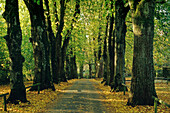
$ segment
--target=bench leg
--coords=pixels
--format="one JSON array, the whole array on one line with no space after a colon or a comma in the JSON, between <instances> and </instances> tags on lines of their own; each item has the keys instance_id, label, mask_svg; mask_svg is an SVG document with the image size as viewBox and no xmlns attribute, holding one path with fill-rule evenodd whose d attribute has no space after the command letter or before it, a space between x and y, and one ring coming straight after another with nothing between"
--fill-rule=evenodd
<instances>
[{"instance_id":1,"label":"bench leg","mask_svg":"<svg viewBox=\"0 0 170 113\"><path fill-rule=\"evenodd\" d=\"M38 85L38 94L40 94L40 85Z\"/></svg>"},{"instance_id":2,"label":"bench leg","mask_svg":"<svg viewBox=\"0 0 170 113\"><path fill-rule=\"evenodd\" d=\"M125 96L126 87L124 85L124 94Z\"/></svg>"},{"instance_id":3,"label":"bench leg","mask_svg":"<svg viewBox=\"0 0 170 113\"><path fill-rule=\"evenodd\" d=\"M6 100L6 96L4 96L4 111L7 111L7 107L6 102L7 104Z\"/></svg>"},{"instance_id":4,"label":"bench leg","mask_svg":"<svg viewBox=\"0 0 170 113\"><path fill-rule=\"evenodd\" d=\"M158 101L154 100L154 109L155 113L157 113L157 102Z\"/></svg>"}]
</instances>

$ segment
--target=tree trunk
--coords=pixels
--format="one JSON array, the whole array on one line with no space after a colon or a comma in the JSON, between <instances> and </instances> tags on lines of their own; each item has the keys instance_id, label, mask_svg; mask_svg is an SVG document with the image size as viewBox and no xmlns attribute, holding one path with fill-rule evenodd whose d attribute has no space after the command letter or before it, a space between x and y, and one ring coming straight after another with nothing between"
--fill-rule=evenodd
<instances>
[{"instance_id":1,"label":"tree trunk","mask_svg":"<svg viewBox=\"0 0 170 113\"><path fill-rule=\"evenodd\" d=\"M116 52L117 56L116 63L116 75L114 78L114 82L112 87L117 88L113 90L122 91L123 88L121 87L125 87L118 83L123 83L124 81L125 64L125 42L126 30L126 26L125 22L126 16L129 10L129 6L125 7L125 5L123 1L123 0L119 1L116 1L115 4L115 9L116 13L115 18L115 29L116 45L117 43L116 48ZM119 77L118 77L117 76L121 76ZM118 78L116 79L116 77Z\"/></svg>"},{"instance_id":2,"label":"tree trunk","mask_svg":"<svg viewBox=\"0 0 170 113\"><path fill-rule=\"evenodd\" d=\"M110 17L110 22L109 37L109 49L108 47L109 52L110 62L109 61L110 73L110 79L109 84L110 86L113 81L114 73L114 56L115 58L114 54L115 44L114 45L115 41L114 42L115 38L115 35L113 35L113 29L114 19L114 15L112 11L112 15ZM113 11L113 0L111 0L111 8Z\"/></svg>"},{"instance_id":3,"label":"tree trunk","mask_svg":"<svg viewBox=\"0 0 170 113\"><path fill-rule=\"evenodd\" d=\"M102 78L103 76L104 70L103 63L103 59L101 59L100 62L99 69L98 78Z\"/></svg>"},{"instance_id":4,"label":"tree trunk","mask_svg":"<svg viewBox=\"0 0 170 113\"><path fill-rule=\"evenodd\" d=\"M99 14L99 27L98 40L98 47L99 45L98 49L97 60L97 62L100 62L98 63L101 64L101 60L102 60L102 63L103 61L101 57L102 52L101 47L102 42L101 35L102 30L101 21L102 20L101 17L101 12L100 14L101 11L100 9ZM99 64L98 70L99 68L97 77L99 78L103 77L103 72L101 71L103 71L102 67L103 67L103 63L102 64L102 65L100 65ZM101 3L100 7L102 7L103 4Z\"/></svg>"},{"instance_id":5,"label":"tree trunk","mask_svg":"<svg viewBox=\"0 0 170 113\"><path fill-rule=\"evenodd\" d=\"M108 85L110 83L106 80L108 80L107 76L108 77L107 73L108 73L107 69L108 63L107 59L108 61L107 50L108 46L107 45L108 33L109 19L109 15L107 15L106 18L106 27L105 32L104 43L103 47L104 45L103 49L104 47L103 51L103 55L104 65L103 81L101 83L105 82L105 85ZM105 0L106 9L108 10L108 2Z\"/></svg>"},{"instance_id":6,"label":"tree trunk","mask_svg":"<svg viewBox=\"0 0 170 113\"><path fill-rule=\"evenodd\" d=\"M18 3L18 0L6 0L5 13L4 11L3 16L6 21L8 25L7 31L7 35L8 36L4 37L6 41L8 47L10 59L11 59L10 68L10 84L11 90L10 95L7 101L15 104L19 103L19 101L23 102L27 102L26 95L26 90L23 81L23 75L22 71L23 63L25 60L23 56L22 57L21 52L22 34L19 20Z\"/></svg>"},{"instance_id":7,"label":"tree trunk","mask_svg":"<svg viewBox=\"0 0 170 113\"><path fill-rule=\"evenodd\" d=\"M47 18L47 35L49 39L49 44L50 42L49 47L50 45L49 49L50 53L49 51L50 57L50 62L51 66L50 64L51 71L50 69L52 77L56 76L56 71L57 69L55 59L56 59L55 54L56 56L56 50L55 46L56 46L55 38L54 34L52 30L52 26L50 18L50 15L49 2L48 0L45 0L45 2L47 13L46 12ZM56 14L57 16L57 12L55 12ZM59 81L57 79L54 80ZM59 18L57 17L56 17L57 19Z\"/></svg>"},{"instance_id":8,"label":"tree trunk","mask_svg":"<svg viewBox=\"0 0 170 113\"><path fill-rule=\"evenodd\" d=\"M89 63L89 78L92 78L92 66L90 62Z\"/></svg>"},{"instance_id":9,"label":"tree trunk","mask_svg":"<svg viewBox=\"0 0 170 113\"><path fill-rule=\"evenodd\" d=\"M44 13L43 4L42 0L40 0L40 4L38 4L32 0L29 1L25 0L24 1L28 9L30 14L31 24L31 28L32 42L31 40L33 47L34 56L35 64L35 75L33 84L40 83L41 83L41 87L40 88L41 90L49 88L51 88L54 90L55 90L54 86L51 79L52 79L50 71L49 54L49 45L46 28L45 21ZM38 87L36 86L34 87L32 87L31 90L38 90Z\"/></svg>"},{"instance_id":10,"label":"tree trunk","mask_svg":"<svg viewBox=\"0 0 170 113\"><path fill-rule=\"evenodd\" d=\"M78 78L77 69L76 59L76 55L74 55L74 61L73 59L74 63L73 62L74 70L74 78L78 79L76 78Z\"/></svg>"},{"instance_id":11,"label":"tree trunk","mask_svg":"<svg viewBox=\"0 0 170 113\"><path fill-rule=\"evenodd\" d=\"M66 70L66 78L69 79L70 79L70 72L71 74L70 69L70 62L69 55L66 55L66 68L65 66Z\"/></svg>"},{"instance_id":12,"label":"tree trunk","mask_svg":"<svg viewBox=\"0 0 170 113\"><path fill-rule=\"evenodd\" d=\"M65 4L65 0L60 0L60 20L59 24L60 23L57 29L58 30L56 36L56 63L57 67L56 76L54 78L58 79L58 81L54 80L55 83L57 83L61 82L62 66L63 68L62 63L62 49L61 51L62 47L62 36L61 34L63 30L64 26L64 19L66 6Z\"/></svg>"},{"instance_id":13,"label":"tree trunk","mask_svg":"<svg viewBox=\"0 0 170 113\"><path fill-rule=\"evenodd\" d=\"M62 38L61 34L64 26L64 19L66 6L65 5L65 0L60 0L61 9L60 10L60 26L57 28L59 28L57 34L56 38L57 37L56 43L57 41L56 50L57 51L56 54L57 61L56 59L57 69L57 77L59 78L59 82L62 81L66 82L67 81L66 78L64 67L64 63L66 59L66 51L69 44L70 36L71 38L71 33L73 29L73 24L77 21L75 20L79 17L78 16L80 13L80 0L76 0L75 12L73 16L74 16L75 19L72 19L71 28L72 29L68 30L63 43L63 47L61 43L62 43ZM75 66L74 64L74 68L77 68L76 64ZM77 71L75 72L77 73ZM75 75L77 76L77 74Z\"/></svg>"},{"instance_id":14,"label":"tree trunk","mask_svg":"<svg viewBox=\"0 0 170 113\"><path fill-rule=\"evenodd\" d=\"M80 64L80 78L83 78L83 66L84 68L83 64Z\"/></svg>"},{"instance_id":15,"label":"tree trunk","mask_svg":"<svg viewBox=\"0 0 170 113\"><path fill-rule=\"evenodd\" d=\"M71 70L70 79L78 78L77 77L77 68L76 61L76 57L73 52L73 49L71 47L70 58L70 72Z\"/></svg>"},{"instance_id":16,"label":"tree trunk","mask_svg":"<svg viewBox=\"0 0 170 113\"><path fill-rule=\"evenodd\" d=\"M98 69L97 71L98 67L97 56L97 51L95 47L94 49L94 56L95 68L95 76L97 79L97 73ZM96 40L94 36L93 38L93 42L97 43L96 42Z\"/></svg>"},{"instance_id":17,"label":"tree trunk","mask_svg":"<svg viewBox=\"0 0 170 113\"><path fill-rule=\"evenodd\" d=\"M106 19L106 28L104 40L104 47L103 52L104 66L104 72L102 84L104 82L106 82L107 78L107 39L108 29L108 25L109 21L108 23L109 16L107 16Z\"/></svg>"},{"instance_id":18,"label":"tree trunk","mask_svg":"<svg viewBox=\"0 0 170 113\"><path fill-rule=\"evenodd\" d=\"M129 0L129 4L132 11L132 19L134 38L134 47L133 64L131 90L131 96L128 100L128 105L133 105L131 106L138 105L152 105L154 104L154 100L152 99L152 95L153 96L157 97L155 89L154 80L154 75L153 56L153 47L154 27L154 15L155 1L153 0L139 0L137 1L133 0Z\"/></svg>"},{"instance_id":19,"label":"tree trunk","mask_svg":"<svg viewBox=\"0 0 170 113\"><path fill-rule=\"evenodd\" d=\"M61 65L61 81L63 82L67 82L65 70L64 66L65 68L64 63L66 59L66 48L64 52L64 50L62 50L62 54L60 55L62 55L62 59L60 60L62 60Z\"/></svg>"}]
</instances>

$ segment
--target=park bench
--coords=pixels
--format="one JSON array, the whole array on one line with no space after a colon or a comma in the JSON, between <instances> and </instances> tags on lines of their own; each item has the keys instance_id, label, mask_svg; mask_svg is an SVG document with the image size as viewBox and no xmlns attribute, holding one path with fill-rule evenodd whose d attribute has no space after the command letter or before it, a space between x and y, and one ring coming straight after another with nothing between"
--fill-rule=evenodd
<instances>
[{"instance_id":1,"label":"park bench","mask_svg":"<svg viewBox=\"0 0 170 113\"><path fill-rule=\"evenodd\" d=\"M170 108L170 105L164 102L164 101L157 98L153 96L152 97L154 100L154 109L155 113L157 113L157 104L158 102ZM122 84L124 87L124 94L125 96L126 87L131 88L129 86L123 83Z\"/></svg>"},{"instance_id":2,"label":"park bench","mask_svg":"<svg viewBox=\"0 0 170 113\"><path fill-rule=\"evenodd\" d=\"M7 107L6 102L7 104L6 99L6 95L10 94L8 93L4 93L6 94L1 94L0 97L4 97L4 111L7 111Z\"/></svg>"},{"instance_id":3,"label":"park bench","mask_svg":"<svg viewBox=\"0 0 170 113\"><path fill-rule=\"evenodd\" d=\"M122 84L124 87L124 94L125 96L126 87L129 88L131 87L123 83Z\"/></svg>"},{"instance_id":4,"label":"park bench","mask_svg":"<svg viewBox=\"0 0 170 113\"><path fill-rule=\"evenodd\" d=\"M9 93L4 93L6 94L1 94L0 97L4 97L4 111L7 111L7 104L6 106L7 102L6 99L6 95L9 95ZM41 83L36 83L38 84L35 84L31 86L26 87L26 89L29 88L36 86L38 86L38 94L40 94L40 87Z\"/></svg>"},{"instance_id":5,"label":"park bench","mask_svg":"<svg viewBox=\"0 0 170 113\"><path fill-rule=\"evenodd\" d=\"M26 89L36 86L38 86L38 94L40 94L40 87L41 83L36 83L38 84L35 84L31 86L26 87Z\"/></svg>"},{"instance_id":6,"label":"park bench","mask_svg":"<svg viewBox=\"0 0 170 113\"><path fill-rule=\"evenodd\" d=\"M155 113L157 113L157 104L158 102L170 108L170 105L159 99L153 96L152 97L154 100L154 107Z\"/></svg>"},{"instance_id":7,"label":"park bench","mask_svg":"<svg viewBox=\"0 0 170 113\"><path fill-rule=\"evenodd\" d=\"M167 82L168 85L168 81L170 80L170 78L160 77L155 77L155 80L166 80Z\"/></svg>"}]
</instances>

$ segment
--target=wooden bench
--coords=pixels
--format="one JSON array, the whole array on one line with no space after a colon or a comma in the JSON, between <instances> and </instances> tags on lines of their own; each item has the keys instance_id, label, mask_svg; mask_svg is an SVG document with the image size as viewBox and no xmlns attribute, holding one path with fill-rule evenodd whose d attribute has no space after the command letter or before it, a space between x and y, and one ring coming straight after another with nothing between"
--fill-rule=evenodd
<instances>
[{"instance_id":1,"label":"wooden bench","mask_svg":"<svg viewBox=\"0 0 170 113\"><path fill-rule=\"evenodd\" d=\"M6 95L9 95L9 93L4 93L6 94L1 94L0 97L4 97L4 111L7 111L7 104L6 106L7 102L6 99ZM36 83L38 84L35 84L31 86L26 87L26 89L29 88L36 86L38 86L38 94L40 94L40 87L41 83Z\"/></svg>"},{"instance_id":2,"label":"wooden bench","mask_svg":"<svg viewBox=\"0 0 170 113\"><path fill-rule=\"evenodd\" d=\"M38 86L38 94L40 94L40 87L41 83L36 83L38 84L35 84L31 86L26 87L26 89L36 86Z\"/></svg>"},{"instance_id":3,"label":"wooden bench","mask_svg":"<svg viewBox=\"0 0 170 113\"><path fill-rule=\"evenodd\" d=\"M122 84L124 87L124 94L125 96L126 87L129 88L131 87L123 83Z\"/></svg>"},{"instance_id":4,"label":"wooden bench","mask_svg":"<svg viewBox=\"0 0 170 113\"><path fill-rule=\"evenodd\" d=\"M154 80L166 80L167 82L168 85L168 81L170 80L170 78L160 77L155 77Z\"/></svg>"},{"instance_id":5,"label":"wooden bench","mask_svg":"<svg viewBox=\"0 0 170 113\"><path fill-rule=\"evenodd\" d=\"M6 95L9 95L9 93L4 93L6 94L1 94L0 97L4 97L4 111L7 111L7 106L6 103L7 105L6 99Z\"/></svg>"},{"instance_id":6,"label":"wooden bench","mask_svg":"<svg viewBox=\"0 0 170 113\"><path fill-rule=\"evenodd\" d=\"M155 113L157 113L157 104L158 102L170 108L170 105L159 99L153 96L152 97L154 100L154 107Z\"/></svg>"}]
</instances>

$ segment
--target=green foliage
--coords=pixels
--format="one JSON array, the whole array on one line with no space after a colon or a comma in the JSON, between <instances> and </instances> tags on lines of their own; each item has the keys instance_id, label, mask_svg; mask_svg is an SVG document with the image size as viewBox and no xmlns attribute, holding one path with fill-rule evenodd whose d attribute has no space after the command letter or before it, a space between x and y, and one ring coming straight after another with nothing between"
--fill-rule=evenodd
<instances>
[{"instance_id":1,"label":"green foliage","mask_svg":"<svg viewBox=\"0 0 170 113\"><path fill-rule=\"evenodd\" d=\"M40 0L34 0L34 3L38 3L36 4L40 5Z\"/></svg>"},{"instance_id":2,"label":"green foliage","mask_svg":"<svg viewBox=\"0 0 170 113\"><path fill-rule=\"evenodd\" d=\"M31 42L30 43L29 39L31 36L31 24L30 19L28 15L29 15L29 13L26 7L26 6L22 0L19 5L20 10L19 12L20 16L20 20L22 32L22 39L23 37L22 44L21 48L22 52L23 57L24 55L25 61L23 64L23 73L25 78L29 80L31 80L33 78L34 68L33 50ZM37 0L39 1L41 0Z\"/></svg>"},{"instance_id":3,"label":"green foliage","mask_svg":"<svg viewBox=\"0 0 170 113\"><path fill-rule=\"evenodd\" d=\"M2 14L4 11L5 6L5 2L6 1L2 0L2 3L0 3L0 84L4 84L9 82L8 76L9 70L9 61L10 61L8 52L8 48L7 48L5 39L2 37L6 36L7 28L7 26L5 22L5 19L3 19Z\"/></svg>"},{"instance_id":4,"label":"green foliage","mask_svg":"<svg viewBox=\"0 0 170 113\"><path fill-rule=\"evenodd\" d=\"M170 65L169 62L170 62L169 58L170 54L169 49L170 51L170 42L169 44L170 40L169 38L170 36L170 31L169 26L170 28L169 19L169 15L170 9L168 5L168 4L164 3L166 4L158 4L156 5L155 14L155 29L154 46L154 57L155 69L157 72L158 75L159 73L159 71L163 69L162 68L163 66L167 66Z\"/></svg>"}]
</instances>

